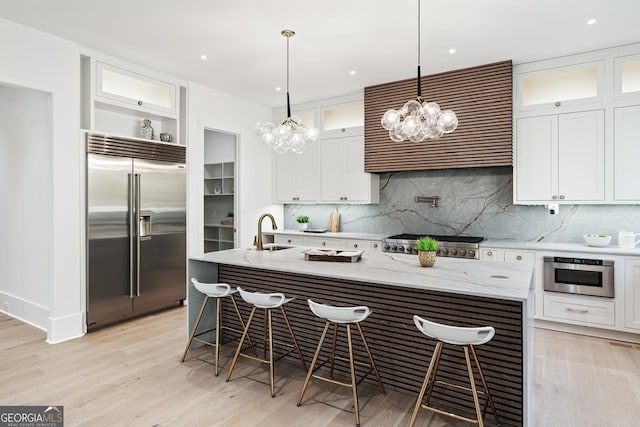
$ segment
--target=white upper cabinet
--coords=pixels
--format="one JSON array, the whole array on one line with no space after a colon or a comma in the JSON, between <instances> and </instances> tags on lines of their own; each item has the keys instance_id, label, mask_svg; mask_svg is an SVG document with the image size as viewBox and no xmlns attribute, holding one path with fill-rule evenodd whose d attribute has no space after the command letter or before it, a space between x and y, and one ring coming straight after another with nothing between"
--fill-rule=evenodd
<instances>
[{"instance_id":1,"label":"white upper cabinet","mask_svg":"<svg viewBox=\"0 0 640 427\"><path fill-rule=\"evenodd\" d=\"M640 54L630 55L615 58L614 68L615 78L615 98L617 99L640 98Z\"/></svg>"},{"instance_id":2,"label":"white upper cabinet","mask_svg":"<svg viewBox=\"0 0 640 427\"><path fill-rule=\"evenodd\" d=\"M517 85L516 90L516 109L522 111L575 106L602 101L604 96L604 61L589 62L520 73L516 74Z\"/></svg>"},{"instance_id":3,"label":"white upper cabinet","mask_svg":"<svg viewBox=\"0 0 640 427\"><path fill-rule=\"evenodd\" d=\"M180 100L186 98L186 85L175 79L170 78L152 70L148 70L96 52L83 49L84 53L81 55L82 97L82 106L81 127L88 130L125 137L148 138L148 131L142 136L141 129L145 119L150 120L153 131L153 140L160 141L160 134L164 133L171 141L163 141L182 144L186 143L186 132L179 126L186 120L186 108L180 108Z\"/></svg>"},{"instance_id":4,"label":"white upper cabinet","mask_svg":"<svg viewBox=\"0 0 640 427\"><path fill-rule=\"evenodd\" d=\"M364 134L364 102L360 100L355 102L327 106L320 109L321 123L320 133L322 138L346 137Z\"/></svg>"},{"instance_id":5,"label":"white upper cabinet","mask_svg":"<svg viewBox=\"0 0 640 427\"><path fill-rule=\"evenodd\" d=\"M294 203L315 202L318 198L318 141L311 144L304 153L300 154L289 152L282 154L274 154L274 162L275 168L274 172L275 202L284 203Z\"/></svg>"},{"instance_id":6,"label":"white upper cabinet","mask_svg":"<svg viewBox=\"0 0 640 427\"><path fill-rule=\"evenodd\" d=\"M379 203L379 175L364 173L364 103L361 94L319 101L301 106L292 106L292 115L300 117L305 126L316 125L319 129L319 140L311 145L302 155L290 153L274 154L274 162L276 166L274 173L274 202L283 203ZM274 112L275 120L280 124L286 117L286 113L281 109Z\"/></svg>"},{"instance_id":7,"label":"white upper cabinet","mask_svg":"<svg viewBox=\"0 0 640 427\"><path fill-rule=\"evenodd\" d=\"M614 197L616 201L640 201L640 106L624 107L615 109L615 118L614 165L615 166L614 185Z\"/></svg>"},{"instance_id":8,"label":"white upper cabinet","mask_svg":"<svg viewBox=\"0 0 640 427\"><path fill-rule=\"evenodd\" d=\"M640 43L530 63L515 65L514 73L514 203L529 204L565 203L580 204L640 204L640 168L637 161L640 156Z\"/></svg>"},{"instance_id":9,"label":"white upper cabinet","mask_svg":"<svg viewBox=\"0 0 640 427\"><path fill-rule=\"evenodd\" d=\"M356 137L327 139L320 142L320 170L321 202L330 203L379 203L379 175L364 173L364 140L362 136L354 136Z\"/></svg>"},{"instance_id":10,"label":"white upper cabinet","mask_svg":"<svg viewBox=\"0 0 640 427\"><path fill-rule=\"evenodd\" d=\"M136 109L175 116L176 112L176 85L106 64L102 62L96 62L96 99L112 103L118 103Z\"/></svg>"},{"instance_id":11,"label":"white upper cabinet","mask_svg":"<svg viewBox=\"0 0 640 427\"><path fill-rule=\"evenodd\" d=\"M515 187L514 198L516 203L573 203L587 201L604 201L605 148L604 143L604 112L600 110L584 112L525 118L518 119L516 125Z\"/></svg>"}]
</instances>

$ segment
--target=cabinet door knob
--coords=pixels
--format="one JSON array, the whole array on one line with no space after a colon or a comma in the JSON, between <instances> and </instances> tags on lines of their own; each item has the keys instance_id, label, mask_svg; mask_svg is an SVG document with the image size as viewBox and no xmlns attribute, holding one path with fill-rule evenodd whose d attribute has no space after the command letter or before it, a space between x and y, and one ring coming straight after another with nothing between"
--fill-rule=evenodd
<instances>
[{"instance_id":1,"label":"cabinet door knob","mask_svg":"<svg viewBox=\"0 0 640 427\"><path fill-rule=\"evenodd\" d=\"M554 200L556 200L558 198L557 195L553 195L552 198Z\"/></svg>"},{"instance_id":2,"label":"cabinet door knob","mask_svg":"<svg viewBox=\"0 0 640 427\"><path fill-rule=\"evenodd\" d=\"M556 102L555 105L557 107L561 106L561 102Z\"/></svg>"},{"instance_id":3,"label":"cabinet door knob","mask_svg":"<svg viewBox=\"0 0 640 427\"><path fill-rule=\"evenodd\" d=\"M358 244L356 243L352 246L355 248L359 247L358 246Z\"/></svg>"},{"instance_id":4,"label":"cabinet door knob","mask_svg":"<svg viewBox=\"0 0 640 427\"><path fill-rule=\"evenodd\" d=\"M515 258L518 260L522 260L522 256L519 255Z\"/></svg>"},{"instance_id":5,"label":"cabinet door knob","mask_svg":"<svg viewBox=\"0 0 640 427\"><path fill-rule=\"evenodd\" d=\"M487 254L487 256L492 256L493 255L492 251L488 251Z\"/></svg>"},{"instance_id":6,"label":"cabinet door knob","mask_svg":"<svg viewBox=\"0 0 640 427\"><path fill-rule=\"evenodd\" d=\"M560 199L563 200L565 199L565 196L564 195L560 195Z\"/></svg>"},{"instance_id":7,"label":"cabinet door knob","mask_svg":"<svg viewBox=\"0 0 640 427\"><path fill-rule=\"evenodd\" d=\"M137 103L140 107L141 105L142 107L143 103L142 101L138 101Z\"/></svg>"},{"instance_id":8,"label":"cabinet door knob","mask_svg":"<svg viewBox=\"0 0 640 427\"><path fill-rule=\"evenodd\" d=\"M322 242L322 246L326 246L326 242Z\"/></svg>"},{"instance_id":9,"label":"cabinet door knob","mask_svg":"<svg viewBox=\"0 0 640 427\"><path fill-rule=\"evenodd\" d=\"M378 244L376 243L374 243L373 246L373 248L378 248Z\"/></svg>"},{"instance_id":10,"label":"cabinet door knob","mask_svg":"<svg viewBox=\"0 0 640 427\"><path fill-rule=\"evenodd\" d=\"M287 242L290 243L292 242L291 239L288 239Z\"/></svg>"}]
</instances>

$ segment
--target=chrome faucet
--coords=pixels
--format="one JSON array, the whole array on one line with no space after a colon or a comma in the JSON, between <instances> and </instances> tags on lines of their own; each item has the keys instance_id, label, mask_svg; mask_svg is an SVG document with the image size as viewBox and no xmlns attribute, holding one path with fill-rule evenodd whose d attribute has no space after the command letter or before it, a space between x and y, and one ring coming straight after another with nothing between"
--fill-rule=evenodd
<instances>
[{"instance_id":1,"label":"chrome faucet","mask_svg":"<svg viewBox=\"0 0 640 427\"><path fill-rule=\"evenodd\" d=\"M261 215L258 221L258 234L256 244L256 250L259 251L263 251L262 225L263 220L266 216L270 218L272 223L272 228L273 230L277 230L277 226L274 218L270 213L266 213Z\"/></svg>"}]
</instances>

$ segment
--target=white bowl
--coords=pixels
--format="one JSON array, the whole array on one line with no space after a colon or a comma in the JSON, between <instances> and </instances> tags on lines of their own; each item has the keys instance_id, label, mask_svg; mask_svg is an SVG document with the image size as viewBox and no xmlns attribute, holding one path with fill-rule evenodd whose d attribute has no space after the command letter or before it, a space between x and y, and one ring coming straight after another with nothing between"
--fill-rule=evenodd
<instances>
[{"instance_id":1,"label":"white bowl","mask_svg":"<svg viewBox=\"0 0 640 427\"><path fill-rule=\"evenodd\" d=\"M595 234L585 234L583 237L587 245L592 246L601 247L609 245L612 238L613 237L609 235Z\"/></svg>"}]
</instances>

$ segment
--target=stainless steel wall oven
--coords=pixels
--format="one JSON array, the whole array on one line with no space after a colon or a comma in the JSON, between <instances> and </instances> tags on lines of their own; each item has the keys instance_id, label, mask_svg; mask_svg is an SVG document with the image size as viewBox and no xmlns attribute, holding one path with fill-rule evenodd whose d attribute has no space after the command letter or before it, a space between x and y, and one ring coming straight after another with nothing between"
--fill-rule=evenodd
<instances>
[{"instance_id":1,"label":"stainless steel wall oven","mask_svg":"<svg viewBox=\"0 0 640 427\"><path fill-rule=\"evenodd\" d=\"M550 291L595 296L614 298L614 262L611 260L576 258L570 257L544 257L544 291Z\"/></svg>"}]
</instances>

